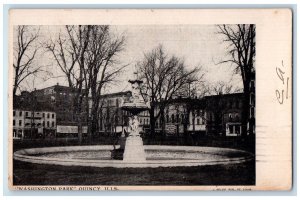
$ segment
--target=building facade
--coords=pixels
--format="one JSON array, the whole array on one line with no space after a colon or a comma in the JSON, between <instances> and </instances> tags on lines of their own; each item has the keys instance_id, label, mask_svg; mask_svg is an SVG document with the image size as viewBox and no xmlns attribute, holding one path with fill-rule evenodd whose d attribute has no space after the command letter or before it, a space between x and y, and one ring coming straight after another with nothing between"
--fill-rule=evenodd
<instances>
[{"instance_id":1,"label":"building facade","mask_svg":"<svg viewBox=\"0 0 300 200\"><path fill-rule=\"evenodd\" d=\"M163 113L158 117L155 123L155 133L165 133L168 135L181 135L190 133L194 134L211 135L236 136L240 136L242 131L242 125L243 93L236 93L234 94L222 94L203 97L199 99L179 96L166 102L157 103L155 110L155 116L161 111L161 103L164 103ZM78 115L74 111L74 99L77 92L66 86L55 85L54 86L31 92L22 92L22 94L14 99L13 128L13 138L52 137L78 137ZM92 133L93 136L115 134L127 131L129 118L130 113L121 109L123 102L128 101L131 97L131 91L126 91L110 94L102 95L100 99L100 107L98 113L98 133ZM255 132L255 83L251 82L251 89L249 111L249 118L247 128L249 132ZM87 113L91 106L91 101L88 102L84 99L82 103L82 112L79 117L82 123L82 133L87 136L88 128L88 121L89 117ZM150 133L150 115L148 111L144 111L139 114L140 125L144 133Z\"/></svg>"},{"instance_id":2,"label":"building facade","mask_svg":"<svg viewBox=\"0 0 300 200\"><path fill-rule=\"evenodd\" d=\"M242 124L243 93L236 93L235 94L215 95L205 97L200 99L192 98L181 98L181 97L169 100L169 102L165 103L164 113L158 117L155 123L155 132L158 133L164 132L168 135L182 135L187 133L207 135L232 136L241 136ZM120 133L124 128L126 131L128 124L128 113L121 110L121 103L129 99L132 93L128 92L114 93L101 96L102 102L99 114L99 129L102 134L107 133ZM140 125L145 133L150 132L150 116L148 111L145 111L139 114ZM160 106L158 102L155 108L155 117L160 111Z\"/></svg>"},{"instance_id":3,"label":"building facade","mask_svg":"<svg viewBox=\"0 0 300 200\"><path fill-rule=\"evenodd\" d=\"M85 103L87 102L85 98L82 99L82 110L80 114L75 113L75 107L76 103L75 100L78 94L75 90L69 87L63 86L57 84L53 86L38 90L35 90L31 92L22 92L21 95L15 97L14 102L14 109L17 109L27 113L34 118L34 124L42 124L30 129L31 133L33 128L40 136L41 131L45 135L53 135L54 128L55 130L56 137L78 137L78 121L81 121L83 129L82 131L85 135L87 132L87 109L89 106ZM19 130L15 132L19 132L21 131L18 125L16 124L15 128ZM23 127L26 133L28 128L27 127ZM15 119L18 120L26 120L24 119ZM26 134L24 136L26 138L28 134Z\"/></svg>"},{"instance_id":4,"label":"building facade","mask_svg":"<svg viewBox=\"0 0 300 200\"><path fill-rule=\"evenodd\" d=\"M22 139L49 138L55 138L56 136L56 114L55 112L42 110L38 111L34 111L26 109L17 109L17 108L13 110L13 138L16 139Z\"/></svg>"},{"instance_id":5,"label":"building facade","mask_svg":"<svg viewBox=\"0 0 300 200\"><path fill-rule=\"evenodd\" d=\"M252 72L251 77L250 85L249 104L249 116L247 126L247 135L255 134L255 106L256 108L255 99L255 72Z\"/></svg>"},{"instance_id":6,"label":"building facade","mask_svg":"<svg viewBox=\"0 0 300 200\"><path fill-rule=\"evenodd\" d=\"M86 99L84 98L82 99L81 110L80 116L75 111L76 102L75 101L78 94L75 89L57 84L53 86L31 92L31 95L35 97L37 102L51 108L57 115L57 121L58 125L66 125L70 126L73 125L77 125L78 117L80 117L80 119L83 123L86 123L88 117L87 114L87 109L88 105L86 103Z\"/></svg>"},{"instance_id":7,"label":"building facade","mask_svg":"<svg viewBox=\"0 0 300 200\"><path fill-rule=\"evenodd\" d=\"M241 136L242 126L242 118L243 100L244 96L243 93L235 93L233 94L226 94L222 95L222 94L204 97L206 102L206 118L207 134L217 135L236 136Z\"/></svg>"}]
</instances>

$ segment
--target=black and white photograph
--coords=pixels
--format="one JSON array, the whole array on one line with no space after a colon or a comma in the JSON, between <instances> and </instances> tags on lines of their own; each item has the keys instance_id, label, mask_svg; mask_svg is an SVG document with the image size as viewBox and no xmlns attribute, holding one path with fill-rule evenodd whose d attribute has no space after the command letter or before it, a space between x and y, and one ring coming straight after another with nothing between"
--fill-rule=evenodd
<instances>
[{"instance_id":1,"label":"black and white photograph","mask_svg":"<svg viewBox=\"0 0 300 200\"><path fill-rule=\"evenodd\" d=\"M257 163L263 163L257 157L256 111L257 85L256 79L257 51L257 23L167 24L76 24L42 25L21 24L12 26L12 84L11 91L12 102L10 135L12 150L11 162L12 166L11 183L14 188L26 186L38 187L42 190L56 190L56 186L60 186L62 190L94 190L101 186L101 190L118 190L118 186L184 186L189 190L194 186L255 186L257 182ZM274 101L279 102L281 93L274 92ZM282 61L277 66L284 67L286 61Z\"/></svg>"}]
</instances>

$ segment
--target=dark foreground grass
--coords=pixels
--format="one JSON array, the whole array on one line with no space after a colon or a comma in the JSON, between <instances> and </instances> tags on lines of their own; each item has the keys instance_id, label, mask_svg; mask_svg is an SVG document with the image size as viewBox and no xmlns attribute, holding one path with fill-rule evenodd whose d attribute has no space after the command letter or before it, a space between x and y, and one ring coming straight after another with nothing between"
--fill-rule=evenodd
<instances>
[{"instance_id":1,"label":"dark foreground grass","mask_svg":"<svg viewBox=\"0 0 300 200\"><path fill-rule=\"evenodd\" d=\"M135 169L129 168L120 169L114 168L75 167L35 164L28 163L14 160L13 165L14 180L13 178L14 185L255 185L255 161L253 161L237 164L191 167L154 168Z\"/></svg>"}]
</instances>

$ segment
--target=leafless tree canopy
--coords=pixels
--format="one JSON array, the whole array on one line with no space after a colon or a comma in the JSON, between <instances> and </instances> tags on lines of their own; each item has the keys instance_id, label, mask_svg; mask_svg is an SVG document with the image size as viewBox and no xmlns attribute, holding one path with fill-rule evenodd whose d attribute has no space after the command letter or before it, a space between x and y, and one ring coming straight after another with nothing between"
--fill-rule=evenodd
<instances>
[{"instance_id":1,"label":"leafless tree canopy","mask_svg":"<svg viewBox=\"0 0 300 200\"><path fill-rule=\"evenodd\" d=\"M256 44L255 37L256 33L255 29L255 25L252 24L248 25L242 24L237 25L218 25L219 33L223 35L225 39L224 40L228 45L228 52L231 58L222 62L230 62L236 64L236 73L240 73L243 81L244 87L247 87L249 84L251 77L250 77L252 72L255 71L254 62L255 64Z\"/></svg>"},{"instance_id":2,"label":"leafless tree canopy","mask_svg":"<svg viewBox=\"0 0 300 200\"><path fill-rule=\"evenodd\" d=\"M35 58L36 60L36 55L40 47L37 43L37 42L39 35L39 30L31 30L29 26L17 26L16 30L15 31L16 36L16 40L14 43L14 59L13 64L14 72L14 76L13 95L15 96L19 88L21 83L26 79L31 76L36 76L39 72L44 71L43 66L37 65L34 62Z\"/></svg>"},{"instance_id":3,"label":"leafless tree canopy","mask_svg":"<svg viewBox=\"0 0 300 200\"><path fill-rule=\"evenodd\" d=\"M240 92L241 89L236 87L232 84L230 82L228 83L223 81L219 81L214 84L212 84L205 86L207 95L221 95L225 94L236 93Z\"/></svg>"},{"instance_id":4,"label":"leafless tree canopy","mask_svg":"<svg viewBox=\"0 0 300 200\"><path fill-rule=\"evenodd\" d=\"M97 129L97 125L99 108L99 104L103 88L108 84L116 80L117 75L127 66L125 65L119 65L118 58L119 53L124 50L125 40L125 36L115 37L110 33L110 26L92 26L90 34L90 38L88 47L85 56L85 63L87 67L87 72L89 79L89 86L92 98L92 129L95 130Z\"/></svg>"},{"instance_id":5,"label":"leafless tree canopy","mask_svg":"<svg viewBox=\"0 0 300 200\"><path fill-rule=\"evenodd\" d=\"M168 56L163 49L162 44L150 52L145 55L143 60L137 64L139 76L144 80L145 85L144 85L142 93L147 95L149 99L151 107L150 112L150 124L153 129L155 122L160 115L164 119L164 110L169 100L173 98L175 94L179 92L184 89L188 90L189 84L191 84L202 79L205 74L200 72L202 72L200 67L196 67L191 70L187 69L183 60L175 56ZM154 116L154 107L157 103L160 109L156 116Z\"/></svg>"},{"instance_id":6,"label":"leafless tree canopy","mask_svg":"<svg viewBox=\"0 0 300 200\"><path fill-rule=\"evenodd\" d=\"M57 64L68 80L69 87L74 88L78 95L75 98L76 115L78 115L82 112L82 108L83 99L86 98L85 104L88 104L88 98L90 94L92 101L91 115L92 117L92 130L96 132L100 98L103 90L106 85L115 81L117 76L127 65L119 65L118 58L119 53L124 49L125 43L125 36L115 36L111 33L109 25L88 25L80 26L65 26L65 30L60 32L57 38L53 39L50 39L46 46L47 50L50 51ZM87 108L86 112L90 112ZM88 105L84 106L88 108Z\"/></svg>"}]
</instances>

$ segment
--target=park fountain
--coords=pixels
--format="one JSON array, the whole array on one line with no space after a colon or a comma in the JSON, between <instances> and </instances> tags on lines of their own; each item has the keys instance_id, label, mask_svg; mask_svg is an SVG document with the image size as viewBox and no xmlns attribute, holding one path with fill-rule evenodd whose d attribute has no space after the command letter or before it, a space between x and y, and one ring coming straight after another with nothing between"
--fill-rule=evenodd
<instances>
[{"instance_id":1,"label":"park fountain","mask_svg":"<svg viewBox=\"0 0 300 200\"><path fill-rule=\"evenodd\" d=\"M143 81L137 79L131 80L128 81L131 83L132 92L132 96L128 102L124 102L122 106L121 105L122 110L128 111L131 115L129 118L129 123L130 131L129 135L126 139L125 147L123 157L123 161L128 162L144 162L146 161L146 157L142 139L140 136L140 130L139 123L138 114L148 109L148 108L143 99L140 93L140 85Z\"/></svg>"},{"instance_id":2,"label":"park fountain","mask_svg":"<svg viewBox=\"0 0 300 200\"><path fill-rule=\"evenodd\" d=\"M72 166L103 167L126 168L146 168L169 167L185 167L209 165L231 164L244 162L253 160L254 156L250 153L245 151L234 149L213 147L197 146L175 146L153 145L144 145L140 133L138 114L145 110L149 109L142 97L140 93L140 85L142 81L136 78L130 81L132 89L132 96L129 101L123 102L121 106L122 110L128 111L131 115L129 118L128 134L125 141L125 144L115 145L66 146L23 149L14 152L14 159L20 161L40 164ZM119 149L123 153L123 160L112 159L112 152ZM124 129L123 131L123 139L125 138Z\"/></svg>"}]
</instances>

